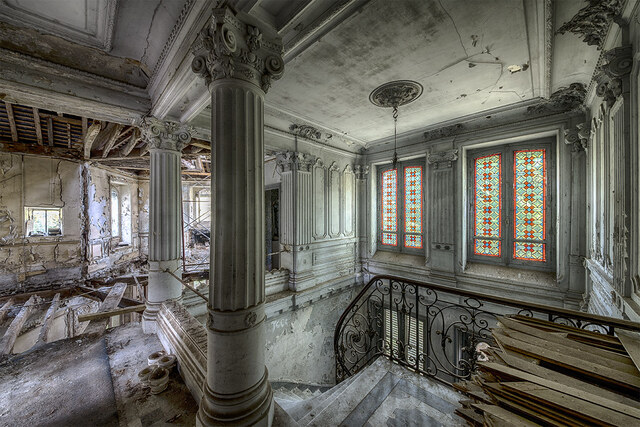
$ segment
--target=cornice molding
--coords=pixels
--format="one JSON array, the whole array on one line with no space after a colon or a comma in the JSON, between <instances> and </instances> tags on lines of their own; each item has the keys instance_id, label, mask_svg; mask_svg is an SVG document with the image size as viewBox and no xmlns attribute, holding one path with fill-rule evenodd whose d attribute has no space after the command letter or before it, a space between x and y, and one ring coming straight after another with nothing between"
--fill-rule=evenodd
<instances>
[{"instance_id":1,"label":"cornice molding","mask_svg":"<svg viewBox=\"0 0 640 427\"><path fill-rule=\"evenodd\" d=\"M561 87L550 96L549 99L542 99L538 105L528 107L527 112L529 114L562 113L569 111L579 110L583 108L583 105L586 94L585 86L581 83L573 83L568 87Z\"/></svg>"}]
</instances>

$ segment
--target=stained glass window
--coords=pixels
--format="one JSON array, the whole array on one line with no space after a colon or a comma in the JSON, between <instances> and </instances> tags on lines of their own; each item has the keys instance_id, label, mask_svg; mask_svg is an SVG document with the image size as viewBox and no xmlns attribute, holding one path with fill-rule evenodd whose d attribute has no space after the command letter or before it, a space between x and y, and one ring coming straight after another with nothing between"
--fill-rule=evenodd
<instances>
[{"instance_id":1,"label":"stained glass window","mask_svg":"<svg viewBox=\"0 0 640 427\"><path fill-rule=\"evenodd\" d=\"M513 197L514 209L513 231L514 235L514 251L513 255L515 259L545 262L545 245L540 242L545 240L546 220L546 154L545 149L540 150L523 150L514 152L514 193Z\"/></svg>"},{"instance_id":2,"label":"stained glass window","mask_svg":"<svg viewBox=\"0 0 640 427\"><path fill-rule=\"evenodd\" d=\"M393 169L384 172L382 175L382 229L383 233L382 244L397 246L397 235L395 234L397 231L397 170Z\"/></svg>"},{"instance_id":3,"label":"stained glass window","mask_svg":"<svg viewBox=\"0 0 640 427\"><path fill-rule=\"evenodd\" d=\"M493 154L476 158L474 162L474 197L475 201L474 224L474 238L473 251L477 255L501 257L501 243L502 231L501 225L502 217L502 199L501 195L502 177L502 159L501 154Z\"/></svg>"},{"instance_id":4,"label":"stained glass window","mask_svg":"<svg viewBox=\"0 0 640 427\"><path fill-rule=\"evenodd\" d=\"M413 166L411 167L405 167L404 172L405 179L404 183L405 227L405 247L414 248L422 248L422 192L422 166Z\"/></svg>"}]
</instances>

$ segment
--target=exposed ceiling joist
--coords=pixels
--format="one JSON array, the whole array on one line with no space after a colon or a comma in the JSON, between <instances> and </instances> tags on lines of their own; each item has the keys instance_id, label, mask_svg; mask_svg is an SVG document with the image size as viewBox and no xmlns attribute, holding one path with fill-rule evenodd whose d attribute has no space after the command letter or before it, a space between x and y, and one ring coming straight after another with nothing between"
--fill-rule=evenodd
<instances>
[{"instance_id":1,"label":"exposed ceiling joist","mask_svg":"<svg viewBox=\"0 0 640 427\"><path fill-rule=\"evenodd\" d=\"M38 145L43 146L43 138L39 112L37 108L33 107L34 122L35 126Z\"/></svg>"},{"instance_id":2,"label":"exposed ceiling joist","mask_svg":"<svg viewBox=\"0 0 640 427\"><path fill-rule=\"evenodd\" d=\"M11 131L11 138L13 142L18 142L18 136L17 131L14 114L12 104L5 101L5 105L7 113Z\"/></svg>"},{"instance_id":3,"label":"exposed ceiling joist","mask_svg":"<svg viewBox=\"0 0 640 427\"><path fill-rule=\"evenodd\" d=\"M124 126L125 125L118 124L113 127L111 132L109 135L102 153L102 158L106 158L113 147L116 141L120 135Z\"/></svg>"}]
</instances>

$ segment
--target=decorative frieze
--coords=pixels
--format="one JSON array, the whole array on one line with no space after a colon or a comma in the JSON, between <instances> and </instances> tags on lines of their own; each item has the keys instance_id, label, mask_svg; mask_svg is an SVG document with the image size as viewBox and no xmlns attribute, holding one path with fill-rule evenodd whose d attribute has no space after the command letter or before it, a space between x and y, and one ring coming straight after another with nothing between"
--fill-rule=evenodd
<instances>
[{"instance_id":1,"label":"decorative frieze","mask_svg":"<svg viewBox=\"0 0 640 427\"><path fill-rule=\"evenodd\" d=\"M579 151L587 149L591 133L591 129L588 122L584 122L579 124L572 128L564 130L565 144L572 145L573 151Z\"/></svg>"},{"instance_id":2,"label":"decorative frieze","mask_svg":"<svg viewBox=\"0 0 640 427\"><path fill-rule=\"evenodd\" d=\"M162 121L153 117L143 119L140 128L151 149L171 150L180 152L190 141L193 130L190 126L182 125L178 123L166 121Z\"/></svg>"},{"instance_id":3,"label":"decorative frieze","mask_svg":"<svg viewBox=\"0 0 640 427\"><path fill-rule=\"evenodd\" d=\"M444 151L427 154L427 160L428 164L433 165L434 169L451 168L454 161L458 160L458 149Z\"/></svg>"},{"instance_id":4,"label":"decorative frieze","mask_svg":"<svg viewBox=\"0 0 640 427\"><path fill-rule=\"evenodd\" d=\"M277 36L269 37L258 28L252 25L240 21L230 9L226 8L214 9L211 21L200 33L192 50L195 57L192 62L192 70L205 79L207 85L216 80L221 79L234 78L250 82L258 86L266 93L271 85L272 80L278 80L284 73L284 63L281 56L282 50L281 40Z\"/></svg>"},{"instance_id":5,"label":"decorative frieze","mask_svg":"<svg viewBox=\"0 0 640 427\"><path fill-rule=\"evenodd\" d=\"M555 92L547 99L542 100L539 104L528 107L527 113L532 114L550 114L561 113L581 109L586 95L586 89L583 83L574 83L567 87L562 87Z\"/></svg>"},{"instance_id":6,"label":"decorative frieze","mask_svg":"<svg viewBox=\"0 0 640 427\"><path fill-rule=\"evenodd\" d=\"M605 39L610 25L613 19L621 13L622 3L620 0L589 0L588 5L578 11L578 13L569 21L565 23L557 30L556 34L564 34L569 31L582 37L585 43L596 46L600 50Z\"/></svg>"},{"instance_id":7,"label":"decorative frieze","mask_svg":"<svg viewBox=\"0 0 640 427\"><path fill-rule=\"evenodd\" d=\"M446 126L436 129L431 130L424 132L424 138L425 142L442 138L453 136L459 134L465 130L465 126L461 123Z\"/></svg>"},{"instance_id":8,"label":"decorative frieze","mask_svg":"<svg viewBox=\"0 0 640 427\"><path fill-rule=\"evenodd\" d=\"M290 131L296 135L309 139L320 140L322 137L322 133L318 129L314 127L309 125L299 124L292 124L289 128Z\"/></svg>"}]
</instances>

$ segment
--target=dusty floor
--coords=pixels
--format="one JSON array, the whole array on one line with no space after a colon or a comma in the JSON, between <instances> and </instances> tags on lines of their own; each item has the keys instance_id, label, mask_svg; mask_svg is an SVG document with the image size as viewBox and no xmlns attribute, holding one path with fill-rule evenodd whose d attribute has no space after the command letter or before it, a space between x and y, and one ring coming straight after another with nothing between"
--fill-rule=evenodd
<instances>
[{"instance_id":1,"label":"dusty floor","mask_svg":"<svg viewBox=\"0 0 640 427\"><path fill-rule=\"evenodd\" d=\"M156 335L143 335L140 323L131 323L124 326L111 329L102 338L89 338L82 336L50 343L38 349L13 356L0 362L0 426L22 427L27 426L194 426L197 405L174 367L168 389L159 395L151 395L148 389L140 385L136 374L147 364L147 355L162 348Z\"/></svg>"}]
</instances>

